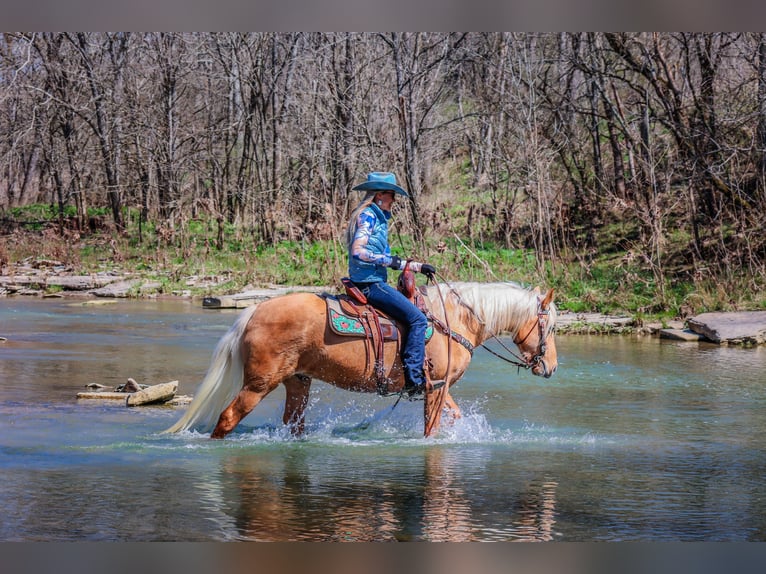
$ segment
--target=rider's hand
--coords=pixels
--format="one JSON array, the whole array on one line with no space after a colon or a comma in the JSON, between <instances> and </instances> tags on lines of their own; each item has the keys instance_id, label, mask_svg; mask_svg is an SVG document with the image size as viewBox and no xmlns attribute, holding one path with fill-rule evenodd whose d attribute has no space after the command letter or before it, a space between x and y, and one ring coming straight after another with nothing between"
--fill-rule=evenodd
<instances>
[{"instance_id":1,"label":"rider's hand","mask_svg":"<svg viewBox=\"0 0 766 574\"><path fill-rule=\"evenodd\" d=\"M390 265L390 268L396 270L401 270L403 269L406 262L402 260L399 256L393 255L391 257L392 261Z\"/></svg>"},{"instance_id":2,"label":"rider's hand","mask_svg":"<svg viewBox=\"0 0 766 574\"><path fill-rule=\"evenodd\" d=\"M436 271L435 267L427 263L421 263L420 272L432 279L436 272Z\"/></svg>"}]
</instances>

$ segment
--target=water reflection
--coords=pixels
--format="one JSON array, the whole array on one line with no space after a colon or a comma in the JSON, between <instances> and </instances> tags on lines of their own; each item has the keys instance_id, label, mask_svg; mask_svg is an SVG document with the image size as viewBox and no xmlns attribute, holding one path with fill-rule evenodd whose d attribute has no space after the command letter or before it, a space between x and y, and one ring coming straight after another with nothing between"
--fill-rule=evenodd
<instances>
[{"instance_id":1,"label":"water reflection","mask_svg":"<svg viewBox=\"0 0 766 574\"><path fill-rule=\"evenodd\" d=\"M472 508L460 481L450 454L442 449L429 449L425 454L425 482L422 523L425 538L431 541L442 542L462 542L475 540L472 535Z\"/></svg>"},{"instance_id":2,"label":"water reflection","mask_svg":"<svg viewBox=\"0 0 766 574\"><path fill-rule=\"evenodd\" d=\"M409 454L406 468L400 468L395 457L383 461L379 468L357 468L352 477L348 475L349 465L335 454L320 456L310 447L290 447L285 452L271 451L254 454L243 452L227 454L221 461L218 488L205 488L206 504L216 506L228 517L232 538L256 541L413 541L464 542L487 540L550 541L555 537L557 481L544 478L529 480L518 493L507 489L503 494L507 501L503 508L490 508L495 495L484 501L481 487L474 482L467 489L462 463L452 459L461 452L435 447Z\"/></svg>"},{"instance_id":3,"label":"water reflection","mask_svg":"<svg viewBox=\"0 0 766 574\"><path fill-rule=\"evenodd\" d=\"M523 541L550 541L554 539L554 527L556 523L556 494L558 482L554 480L544 480L540 482L532 483L527 491L521 494L519 505L519 522L517 538Z\"/></svg>"}]
</instances>

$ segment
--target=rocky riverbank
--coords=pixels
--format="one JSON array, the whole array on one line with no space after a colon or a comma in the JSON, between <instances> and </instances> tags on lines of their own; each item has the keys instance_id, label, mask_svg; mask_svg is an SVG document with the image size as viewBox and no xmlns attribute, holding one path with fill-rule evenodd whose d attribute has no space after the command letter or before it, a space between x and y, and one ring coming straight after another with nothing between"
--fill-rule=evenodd
<instances>
[{"instance_id":1,"label":"rocky riverbank","mask_svg":"<svg viewBox=\"0 0 766 574\"><path fill-rule=\"evenodd\" d=\"M18 263L0 268L0 296L7 295L54 297L72 296L113 298L173 296L182 297L192 297L193 290L213 288L225 280L219 278L191 276L184 279L184 284L189 289L178 289L171 292L165 292L162 282L133 273L121 271L107 271L83 275L74 273L72 268L58 261L28 258Z\"/></svg>"},{"instance_id":2,"label":"rocky riverbank","mask_svg":"<svg viewBox=\"0 0 766 574\"><path fill-rule=\"evenodd\" d=\"M185 279L189 290L176 291L168 294L160 294L160 283L127 273L107 272L88 275L73 275L71 270L57 261L29 260L16 265L12 269L4 268L0 271L0 296L62 297L119 298L137 297L144 298L163 296L192 297L192 288L209 286L211 291L215 290L210 278L189 277ZM611 316L595 313L574 313L560 312L557 329L561 333L594 334L629 334L636 333L655 334L663 327L659 324L637 325L633 318L624 316ZM208 308L243 308L255 302L297 290L312 291L332 291L332 288L268 286L235 294L223 294L200 297L202 305Z\"/></svg>"}]
</instances>

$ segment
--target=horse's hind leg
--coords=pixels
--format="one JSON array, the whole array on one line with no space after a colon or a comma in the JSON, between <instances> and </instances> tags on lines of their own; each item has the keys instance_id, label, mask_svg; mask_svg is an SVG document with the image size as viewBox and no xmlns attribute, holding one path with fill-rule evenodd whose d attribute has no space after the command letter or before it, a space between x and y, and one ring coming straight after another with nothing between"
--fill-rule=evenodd
<instances>
[{"instance_id":1,"label":"horse's hind leg","mask_svg":"<svg viewBox=\"0 0 766 574\"><path fill-rule=\"evenodd\" d=\"M241 420L251 412L269 391L263 392L252 391L247 388L243 388L237 396L221 414L216 426L211 435L211 438L223 438L232 431Z\"/></svg>"},{"instance_id":2,"label":"horse's hind leg","mask_svg":"<svg viewBox=\"0 0 766 574\"><path fill-rule=\"evenodd\" d=\"M284 424L288 425L293 435L300 436L304 433L305 411L308 401L311 382L311 378L305 375L300 374L296 374L289 377L283 381L286 391L285 407L283 417Z\"/></svg>"},{"instance_id":3,"label":"horse's hind leg","mask_svg":"<svg viewBox=\"0 0 766 574\"><path fill-rule=\"evenodd\" d=\"M304 429L304 413L308 402L311 379L305 375L295 374L282 381L286 389L286 397L283 421L286 425L290 425L292 433L296 435L302 434ZM249 414L272 389L261 391L254 391L245 387L221 414L215 428L211 434L211 438L223 438L232 431L243 418Z\"/></svg>"}]
</instances>

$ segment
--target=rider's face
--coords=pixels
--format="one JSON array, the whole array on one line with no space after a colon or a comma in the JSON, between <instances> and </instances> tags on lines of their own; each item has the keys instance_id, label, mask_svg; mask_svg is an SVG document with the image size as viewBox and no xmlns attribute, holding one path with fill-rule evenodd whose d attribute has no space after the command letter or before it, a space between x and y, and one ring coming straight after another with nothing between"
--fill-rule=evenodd
<instances>
[{"instance_id":1,"label":"rider's face","mask_svg":"<svg viewBox=\"0 0 766 574\"><path fill-rule=\"evenodd\" d=\"M376 204L382 209L386 211L390 211L393 204L395 200L395 193L392 191L380 191L376 196Z\"/></svg>"}]
</instances>

